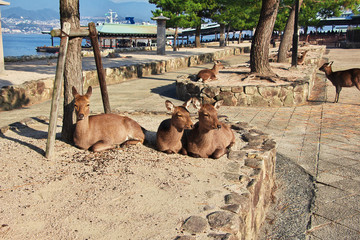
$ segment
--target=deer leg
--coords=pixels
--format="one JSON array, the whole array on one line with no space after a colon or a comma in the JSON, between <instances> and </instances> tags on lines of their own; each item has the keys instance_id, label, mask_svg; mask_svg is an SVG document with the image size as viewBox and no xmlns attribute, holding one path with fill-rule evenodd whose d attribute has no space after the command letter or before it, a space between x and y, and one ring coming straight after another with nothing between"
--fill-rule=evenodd
<instances>
[{"instance_id":1,"label":"deer leg","mask_svg":"<svg viewBox=\"0 0 360 240\"><path fill-rule=\"evenodd\" d=\"M337 103L339 99L339 95L342 89L342 87L340 86L336 86L336 94L335 98L334 103Z\"/></svg>"},{"instance_id":2,"label":"deer leg","mask_svg":"<svg viewBox=\"0 0 360 240\"><path fill-rule=\"evenodd\" d=\"M209 157L216 159L218 159L219 158L227 152L227 149L225 148L220 148L216 149L212 155Z\"/></svg>"},{"instance_id":3,"label":"deer leg","mask_svg":"<svg viewBox=\"0 0 360 240\"><path fill-rule=\"evenodd\" d=\"M100 141L99 141L93 145L92 145L91 149L93 150L91 151L98 152L110 149L114 147L112 144L107 143L102 140Z\"/></svg>"},{"instance_id":4,"label":"deer leg","mask_svg":"<svg viewBox=\"0 0 360 240\"><path fill-rule=\"evenodd\" d=\"M120 145L122 146L126 146L126 147L130 145L136 145L138 143L143 143L143 141L141 140L128 140L126 141Z\"/></svg>"},{"instance_id":5,"label":"deer leg","mask_svg":"<svg viewBox=\"0 0 360 240\"><path fill-rule=\"evenodd\" d=\"M184 155L188 155L188 152L187 151L183 146L179 152L180 154Z\"/></svg>"},{"instance_id":6,"label":"deer leg","mask_svg":"<svg viewBox=\"0 0 360 240\"><path fill-rule=\"evenodd\" d=\"M356 80L354 81L355 83L355 85L358 90L360 90L360 82Z\"/></svg>"}]
</instances>

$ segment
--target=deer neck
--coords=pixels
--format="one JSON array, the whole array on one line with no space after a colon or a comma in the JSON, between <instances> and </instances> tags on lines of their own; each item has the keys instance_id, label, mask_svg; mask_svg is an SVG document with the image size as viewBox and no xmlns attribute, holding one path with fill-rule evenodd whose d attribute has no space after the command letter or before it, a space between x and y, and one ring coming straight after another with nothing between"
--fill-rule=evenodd
<instances>
[{"instance_id":1,"label":"deer neck","mask_svg":"<svg viewBox=\"0 0 360 240\"><path fill-rule=\"evenodd\" d=\"M183 128L179 128L175 126L172 123L170 126L169 132L170 136L172 136L174 138L181 138L183 134L184 130Z\"/></svg>"},{"instance_id":2,"label":"deer neck","mask_svg":"<svg viewBox=\"0 0 360 240\"><path fill-rule=\"evenodd\" d=\"M326 69L324 70L326 70L325 73L327 77L330 76L332 76L330 75L334 72L332 72L332 68L331 67Z\"/></svg>"},{"instance_id":3,"label":"deer neck","mask_svg":"<svg viewBox=\"0 0 360 240\"><path fill-rule=\"evenodd\" d=\"M76 121L75 135L78 136L86 134L89 132L89 125L90 127L89 120L89 116L88 116L84 117L84 119Z\"/></svg>"},{"instance_id":4,"label":"deer neck","mask_svg":"<svg viewBox=\"0 0 360 240\"><path fill-rule=\"evenodd\" d=\"M214 67L212 69L215 74L218 74L219 70L219 67L216 65L214 65Z\"/></svg>"}]
</instances>

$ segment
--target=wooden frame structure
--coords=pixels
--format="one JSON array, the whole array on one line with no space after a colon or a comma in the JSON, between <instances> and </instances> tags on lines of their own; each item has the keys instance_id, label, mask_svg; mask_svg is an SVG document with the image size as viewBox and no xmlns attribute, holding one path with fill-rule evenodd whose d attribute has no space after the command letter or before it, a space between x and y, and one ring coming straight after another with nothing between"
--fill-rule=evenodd
<instances>
[{"instance_id":1,"label":"wooden frame structure","mask_svg":"<svg viewBox=\"0 0 360 240\"><path fill-rule=\"evenodd\" d=\"M88 24L88 28L84 28L76 29L71 30L70 23L64 21L62 28L51 31L51 35L54 37L61 37L59 54L57 64L55 79L54 84L52 101L50 115L50 119L48 131L48 135L46 148L45 157L52 158L54 151L56 132L57 120L60 100L62 85L63 80L64 82L64 74L67 50L69 39L71 37L90 37L93 49L99 80L104 110L105 113L109 113L111 112L108 95L105 77L105 73L103 67L100 52L96 27L95 28L95 23L92 22Z\"/></svg>"}]
</instances>

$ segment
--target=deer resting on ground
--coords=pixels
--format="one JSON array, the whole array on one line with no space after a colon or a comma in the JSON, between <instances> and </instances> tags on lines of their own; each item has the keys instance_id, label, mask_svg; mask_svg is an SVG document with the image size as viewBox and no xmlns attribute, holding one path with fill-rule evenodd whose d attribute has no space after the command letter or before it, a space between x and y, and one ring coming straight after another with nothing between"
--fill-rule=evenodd
<instances>
[{"instance_id":1,"label":"deer resting on ground","mask_svg":"<svg viewBox=\"0 0 360 240\"><path fill-rule=\"evenodd\" d=\"M189 111L187 109L190 105L193 99L190 99L181 106L176 106L170 101L166 99L165 104L166 108L170 111L172 115L171 119L167 119L161 122L158 128L156 138L156 144L158 150L169 154L177 153L183 148L182 141L182 137L185 129L189 129L193 128L193 124L191 120Z\"/></svg>"},{"instance_id":2,"label":"deer resting on ground","mask_svg":"<svg viewBox=\"0 0 360 240\"><path fill-rule=\"evenodd\" d=\"M330 80L335 87L336 89L336 93L334 103L337 103L339 99L339 95L342 89L342 87L351 87L356 86L359 91L360 89L360 70L359 68L355 68L346 70L338 71L333 72L331 66L333 62L329 62L331 63L325 63L318 69L321 71L325 72L326 77Z\"/></svg>"},{"instance_id":3,"label":"deer resting on ground","mask_svg":"<svg viewBox=\"0 0 360 240\"><path fill-rule=\"evenodd\" d=\"M73 139L76 146L82 149L91 149L95 152L101 151L113 148L117 145L122 144L130 144L143 143L145 136L141 127L137 122L125 116L121 116L113 113L89 116L90 110L89 106L91 93L93 88L89 87L85 95L79 95L75 87L72 88L72 93L75 99L76 125Z\"/></svg>"},{"instance_id":4,"label":"deer resting on ground","mask_svg":"<svg viewBox=\"0 0 360 240\"><path fill-rule=\"evenodd\" d=\"M231 147L235 142L235 137L233 132L228 125L218 121L217 111L222 104L223 100L217 102L213 105L209 104L201 104L198 99L194 99L193 103L194 107L198 109L199 119L192 130L186 132L186 150L188 155L194 157L200 157L205 158L210 157L216 159L227 153L229 147Z\"/></svg>"},{"instance_id":5,"label":"deer resting on ground","mask_svg":"<svg viewBox=\"0 0 360 240\"><path fill-rule=\"evenodd\" d=\"M305 62L305 58L308 51L307 49L306 52L305 50L299 58L298 56L297 63L299 65L303 65Z\"/></svg>"},{"instance_id":6,"label":"deer resting on ground","mask_svg":"<svg viewBox=\"0 0 360 240\"><path fill-rule=\"evenodd\" d=\"M202 80L204 83L208 81L214 80L218 80L217 79L216 75L219 73L219 70L224 68L224 67L220 61L214 61L214 65L212 69L204 69L198 72L196 80L202 79Z\"/></svg>"}]
</instances>

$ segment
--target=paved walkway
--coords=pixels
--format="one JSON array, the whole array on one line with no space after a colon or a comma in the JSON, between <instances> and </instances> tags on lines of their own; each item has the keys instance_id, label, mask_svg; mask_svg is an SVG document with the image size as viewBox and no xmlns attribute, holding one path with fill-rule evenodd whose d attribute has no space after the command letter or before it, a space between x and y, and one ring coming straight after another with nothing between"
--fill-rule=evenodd
<instances>
[{"instance_id":1,"label":"paved walkway","mask_svg":"<svg viewBox=\"0 0 360 240\"><path fill-rule=\"evenodd\" d=\"M319 74L318 88L313 94L313 100L309 105L287 108L269 108L221 107L220 113L228 116L231 121L245 121L265 132L270 134L277 142L277 152L300 165L314 178L317 189L315 202L307 236L312 240L322 239L326 240L333 239L360 239L360 120L360 92L355 88L343 89L340 95L339 103L334 104L335 89L325 78L324 74ZM107 87L112 109L122 111L137 111L141 110L154 111L165 111L164 100L169 99L176 104L180 103L175 97L174 83L177 75L195 73L201 68L212 66L208 64L178 71L134 80ZM27 117L48 116L50 109L50 101L24 109L7 112L0 112L0 120L1 126ZM336 70L353 67L359 67L358 57L360 50L331 49L325 56L334 62L333 68ZM99 89L95 89L91 107L94 112L102 112ZM224 60L231 64L242 63L249 60L249 54L238 57L234 57ZM297 235L287 239L300 239Z\"/></svg>"}]
</instances>

